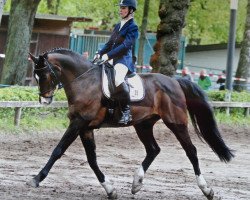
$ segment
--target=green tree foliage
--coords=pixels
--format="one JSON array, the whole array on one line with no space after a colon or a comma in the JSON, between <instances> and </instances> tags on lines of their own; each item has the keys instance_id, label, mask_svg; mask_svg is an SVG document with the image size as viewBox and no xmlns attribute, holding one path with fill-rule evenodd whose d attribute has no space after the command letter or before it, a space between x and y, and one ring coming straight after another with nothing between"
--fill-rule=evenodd
<instances>
[{"instance_id":1,"label":"green tree foliage","mask_svg":"<svg viewBox=\"0 0 250 200\"><path fill-rule=\"evenodd\" d=\"M85 0L71 1L73 0L61 0L58 9L58 15L75 16L83 16L88 17L93 19L93 22L89 23L75 23L73 26L83 28L94 27L98 27L105 30L112 30L113 26L119 19L119 10L118 5L120 1L118 0L110 0L106 1L100 0L93 1ZM148 26L148 30L155 31L159 21L158 17L155 17L158 10L159 4L159 0L155 0L151 2L150 7L149 16L150 22ZM138 24L140 24L142 20L143 10L144 4L144 0L138 0L138 9L136 13L135 18ZM38 9L38 13L48 14L47 0L42 0L40 4ZM57 0L53 0L53 6L56 6Z\"/></svg>"},{"instance_id":2,"label":"green tree foliage","mask_svg":"<svg viewBox=\"0 0 250 200\"><path fill-rule=\"evenodd\" d=\"M183 33L192 44L203 44L226 43L228 39L228 35L230 12L230 0L192 0L190 4L186 20L186 26ZM73 24L77 27L99 27L100 29L111 30L114 24L119 20L118 9L117 5L120 0L111 0L107 1L99 0L94 1L84 0L73 1L71 0L60 0L60 4L58 10L58 15L79 16L84 16L92 18L94 21L91 23L83 23ZM237 34L236 38L237 42L241 42L243 38L244 25L246 14L247 0L239 0L238 4L237 21ZM150 2L149 11L147 30L155 32L160 21L158 14L160 0L155 0ZM138 9L135 16L138 25L141 27L144 4L144 0L138 0ZM47 0L42 0L39 6L38 13L48 13L47 4ZM52 0L55 2L59 0Z\"/></svg>"},{"instance_id":3,"label":"green tree foliage","mask_svg":"<svg viewBox=\"0 0 250 200\"><path fill-rule=\"evenodd\" d=\"M226 43L228 39L229 22L230 14L230 0L191 0L191 1L186 19L186 26L184 29L183 33L188 39L189 43L194 44L205 44ZM58 14L68 16L83 16L92 18L94 22L88 23L75 23L74 26L83 28L96 27L106 30L111 30L114 24L119 20L118 9L117 5L120 0L110 0L106 1L100 0L91 1L87 0L80 0L76 1L68 0L51 0L54 7L56 7L57 2L59 1ZM237 25L237 34L236 39L238 43L242 42L245 23L247 3L247 0L238 0ZM160 21L158 14L160 0L150 1L147 30L155 32ZM138 25L141 27L144 3L144 0L138 0L138 9L135 16L135 19ZM47 2L49 0L41 0L38 9L38 13L46 14L51 13L48 9ZM10 1L7 1L5 8L7 12L10 8ZM101 24L103 20L104 24Z\"/></svg>"},{"instance_id":4,"label":"green tree foliage","mask_svg":"<svg viewBox=\"0 0 250 200\"><path fill-rule=\"evenodd\" d=\"M187 17L186 22L186 26L184 30L184 35L186 35L189 40L189 44L208 44L227 43L228 39L228 35L230 14L230 0L192 0L189 8ZM244 25L246 14L247 0L238 0L237 24L237 33L236 38L237 42L241 42L244 29Z\"/></svg>"},{"instance_id":5,"label":"green tree foliage","mask_svg":"<svg viewBox=\"0 0 250 200\"><path fill-rule=\"evenodd\" d=\"M75 23L73 26L83 28L93 27L97 27L104 30L111 30L115 24L119 19L119 9L118 5L120 1L118 0L111 0L107 1L99 0L94 1L84 0L73 1L71 0L61 0L58 9L58 15L75 16L83 16L88 17L93 19L93 22L89 23ZM159 20L154 13L158 13L159 0L154 0L150 6L149 18L152 19L150 25L148 26L148 30L156 31L156 27ZM144 0L138 0L138 9L135 16L137 23L142 21L143 8L144 4ZM40 4L38 9L38 13L46 14L50 12L48 12L47 0L42 0ZM55 7L57 0L53 0L53 4Z\"/></svg>"}]
</instances>

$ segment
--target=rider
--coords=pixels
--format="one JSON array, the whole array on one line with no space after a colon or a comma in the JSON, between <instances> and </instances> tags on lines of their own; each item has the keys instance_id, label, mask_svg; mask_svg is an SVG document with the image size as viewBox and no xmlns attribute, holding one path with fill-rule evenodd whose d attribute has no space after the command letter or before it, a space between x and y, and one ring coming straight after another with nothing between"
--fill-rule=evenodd
<instances>
[{"instance_id":1,"label":"rider","mask_svg":"<svg viewBox=\"0 0 250 200\"><path fill-rule=\"evenodd\" d=\"M136 12L137 4L136 0L121 0L120 4L118 4L120 7L120 13L121 21L117 24L115 26L111 36L110 36L109 40L99 52L96 56L96 59L100 57L103 62L113 59L113 63L115 72L115 85L116 87L113 96L119 103L121 108L122 115L118 122L118 123L122 124L126 124L133 119L132 118L130 113L130 109L129 105L130 101L129 89L127 85L124 81L125 77L128 73L132 73L135 72L135 67L133 61L132 52L132 48L135 42L138 37L138 27L135 23L133 17L135 10Z\"/></svg>"}]
</instances>

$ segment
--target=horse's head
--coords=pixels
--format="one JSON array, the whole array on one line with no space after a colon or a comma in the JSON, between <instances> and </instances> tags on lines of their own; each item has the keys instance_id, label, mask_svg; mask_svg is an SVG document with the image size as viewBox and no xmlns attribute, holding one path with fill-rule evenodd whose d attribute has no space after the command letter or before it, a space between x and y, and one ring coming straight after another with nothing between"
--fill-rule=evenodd
<instances>
[{"instance_id":1,"label":"horse's head","mask_svg":"<svg viewBox=\"0 0 250 200\"><path fill-rule=\"evenodd\" d=\"M47 59L47 58L46 54L36 57L31 54L30 55L31 60L34 62L34 68L33 72L39 88L39 102L43 104L50 104L53 100L54 91L56 90L57 86L60 82L58 78L58 69L53 66Z\"/></svg>"}]
</instances>

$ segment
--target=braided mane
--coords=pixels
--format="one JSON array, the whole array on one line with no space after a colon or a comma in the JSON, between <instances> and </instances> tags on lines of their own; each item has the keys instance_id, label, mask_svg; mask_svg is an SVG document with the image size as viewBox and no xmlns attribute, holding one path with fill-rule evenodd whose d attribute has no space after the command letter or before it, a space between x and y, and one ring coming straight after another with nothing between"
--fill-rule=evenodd
<instances>
[{"instance_id":1,"label":"braided mane","mask_svg":"<svg viewBox=\"0 0 250 200\"><path fill-rule=\"evenodd\" d=\"M57 53L66 55L70 55L71 56L79 59L79 57L82 58L82 57L79 53L75 52L70 49L64 48L54 48L50 50L49 50L45 52L44 51L43 57L47 58L48 54Z\"/></svg>"}]
</instances>

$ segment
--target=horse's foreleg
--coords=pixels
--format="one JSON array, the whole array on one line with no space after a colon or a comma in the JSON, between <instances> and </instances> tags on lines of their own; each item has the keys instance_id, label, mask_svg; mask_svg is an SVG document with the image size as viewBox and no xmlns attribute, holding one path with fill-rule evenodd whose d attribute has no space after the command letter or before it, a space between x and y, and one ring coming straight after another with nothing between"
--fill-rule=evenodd
<instances>
[{"instance_id":1,"label":"horse's foreleg","mask_svg":"<svg viewBox=\"0 0 250 200\"><path fill-rule=\"evenodd\" d=\"M83 145L85 149L88 162L91 168L94 172L98 179L100 183L103 187L105 190L107 194L110 199L116 199L117 197L117 193L115 189L108 179L104 176L104 175L100 170L97 163L96 154L96 148L95 141L94 137L93 130L89 130L80 133L80 137Z\"/></svg>"},{"instance_id":2,"label":"horse's foreleg","mask_svg":"<svg viewBox=\"0 0 250 200\"><path fill-rule=\"evenodd\" d=\"M75 123L71 123L67 130L58 144L52 153L50 158L44 168L40 171L38 175L37 175L31 180L27 182L27 184L33 187L38 187L40 182L44 180L48 174L53 165L63 154L66 150L78 136L78 127Z\"/></svg>"},{"instance_id":3,"label":"horse's foreleg","mask_svg":"<svg viewBox=\"0 0 250 200\"><path fill-rule=\"evenodd\" d=\"M134 176L131 193L134 194L138 192L142 188L143 184L143 179L146 172L149 167L155 158L160 152L160 148L155 140L154 136L153 135L153 126L155 122L153 121L148 120L148 121L143 122L134 126L138 136L141 141L144 145L146 150L146 156L138 170L135 171Z\"/></svg>"},{"instance_id":4,"label":"horse's foreleg","mask_svg":"<svg viewBox=\"0 0 250 200\"><path fill-rule=\"evenodd\" d=\"M207 198L207 199L212 200L214 195L212 188L210 188L207 184L200 171L199 164L196 147L193 145L189 135L188 132L187 126L178 124L166 124L173 132L178 140L185 151L187 156L191 162L193 166L194 170L196 176L197 184Z\"/></svg>"}]
</instances>

